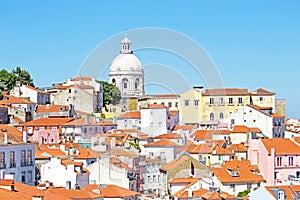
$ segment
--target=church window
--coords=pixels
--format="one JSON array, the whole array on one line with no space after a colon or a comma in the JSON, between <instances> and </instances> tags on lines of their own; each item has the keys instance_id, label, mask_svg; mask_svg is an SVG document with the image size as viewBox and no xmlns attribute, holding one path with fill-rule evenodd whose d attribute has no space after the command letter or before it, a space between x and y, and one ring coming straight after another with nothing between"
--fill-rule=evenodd
<instances>
[{"instance_id":1,"label":"church window","mask_svg":"<svg viewBox=\"0 0 300 200\"><path fill-rule=\"evenodd\" d=\"M136 79L135 82L135 89L138 89L139 85L139 79Z\"/></svg>"},{"instance_id":2,"label":"church window","mask_svg":"<svg viewBox=\"0 0 300 200\"><path fill-rule=\"evenodd\" d=\"M128 79L124 78L122 82L123 82L123 89L127 89L128 87Z\"/></svg>"}]
</instances>

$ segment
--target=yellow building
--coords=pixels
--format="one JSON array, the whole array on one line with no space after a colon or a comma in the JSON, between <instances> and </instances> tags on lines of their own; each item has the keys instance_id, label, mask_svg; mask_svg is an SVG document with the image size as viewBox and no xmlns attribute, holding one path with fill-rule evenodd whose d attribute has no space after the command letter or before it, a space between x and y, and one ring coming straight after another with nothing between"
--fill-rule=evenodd
<instances>
[{"instance_id":1,"label":"yellow building","mask_svg":"<svg viewBox=\"0 0 300 200\"><path fill-rule=\"evenodd\" d=\"M221 88L219 89L206 89L204 93L203 91L202 98L203 96L202 101L200 115L201 115L200 119L202 122L209 121L219 120L221 121L228 118L231 114L237 112L239 107L241 107L245 105L250 104L250 94L247 89L241 88Z\"/></svg>"},{"instance_id":2,"label":"yellow building","mask_svg":"<svg viewBox=\"0 0 300 200\"><path fill-rule=\"evenodd\" d=\"M199 123L201 119L201 110L202 94L202 90L201 92L202 87L195 87L193 88L188 90L180 94L179 102L180 122L183 124L190 124Z\"/></svg>"},{"instance_id":3,"label":"yellow building","mask_svg":"<svg viewBox=\"0 0 300 200\"><path fill-rule=\"evenodd\" d=\"M170 111L179 110L179 97L181 97L177 94L157 94L155 95L151 95L140 97L138 100L138 106L139 108L144 107L149 104L161 104L168 107Z\"/></svg>"},{"instance_id":4,"label":"yellow building","mask_svg":"<svg viewBox=\"0 0 300 200\"><path fill-rule=\"evenodd\" d=\"M258 106L261 107L272 107L274 110L275 106L275 93L271 92L261 88L258 89L251 92L251 99L253 104Z\"/></svg>"}]
</instances>

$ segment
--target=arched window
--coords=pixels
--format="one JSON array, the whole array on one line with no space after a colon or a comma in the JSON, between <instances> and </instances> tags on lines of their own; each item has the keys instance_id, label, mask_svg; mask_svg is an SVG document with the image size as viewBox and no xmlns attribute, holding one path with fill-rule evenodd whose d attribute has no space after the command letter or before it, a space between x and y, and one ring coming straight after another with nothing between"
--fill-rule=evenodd
<instances>
[{"instance_id":1,"label":"arched window","mask_svg":"<svg viewBox=\"0 0 300 200\"><path fill-rule=\"evenodd\" d=\"M128 79L124 78L122 81L123 89L127 89L128 87Z\"/></svg>"},{"instance_id":2,"label":"arched window","mask_svg":"<svg viewBox=\"0 0 300 200\"><path fill-rule=\"evenodd\" d=\"M112 82L113 83L111 84L116 85L116 81L113 77Z\"/></svg>"},{"instance_id":3,"label":"arched window","mask_svg":"<svg viewBox=\"0 0 300 200\"><path fill-rule=\"evenodd\" d=\"M222 120L224 119L224 114L221 112L219 116L219 119Z\"/></svg>"},{"instance_id":4,"label":"arched window","mask_svg":"<svg viewBox=\"0 0 300 200\"><path fill-rule=\"evenodd\" d=\"M213 121L214 119L214 113L210 113L210 121Z\"/></svg>"},{"instance_id":5,"label":"arched window","mask_svg":"<svg viewBox=\"0 0 300 200\"><path fill-rule=\"evenodd\" d=\"M140 79L136 78L135 83L135 90L137 90L139 86L139 80Z\"/></svg>"}]
</instances>

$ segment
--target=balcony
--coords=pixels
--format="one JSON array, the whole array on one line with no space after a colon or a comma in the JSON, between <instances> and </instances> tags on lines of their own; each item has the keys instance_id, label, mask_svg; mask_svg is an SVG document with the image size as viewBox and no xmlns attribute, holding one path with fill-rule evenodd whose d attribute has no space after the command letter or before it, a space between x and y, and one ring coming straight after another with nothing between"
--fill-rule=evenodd
<instances>
[{"instance_id":1,"label":"balcony","mask_svg":"<svg viewBox=\"0 0 300 200\"><path fill-rule=\"evenodd\" d=\"M0 163L0 169L6 169L6 164L4 163Z\"/></svg>"},{"instance_id":2,"label":"balcony","mask_svg":"<svg viewBox=\"0 0 300 200\"><path fill-rule=\"evenodd\" d=\"M28 160L30 161L21 161L21 167L32 166L33 164L32 160Z\"/></svg>"},{"instance_id":3,"label":"balcony","mask_svg":"<svg viewBox=\"0 0 300 200\"><path fill-rule=\"evenodd\" d=\"M15 168L16 166L16 162L12 162L9 164L9 168Z\"/></svg>"}]
</instances>

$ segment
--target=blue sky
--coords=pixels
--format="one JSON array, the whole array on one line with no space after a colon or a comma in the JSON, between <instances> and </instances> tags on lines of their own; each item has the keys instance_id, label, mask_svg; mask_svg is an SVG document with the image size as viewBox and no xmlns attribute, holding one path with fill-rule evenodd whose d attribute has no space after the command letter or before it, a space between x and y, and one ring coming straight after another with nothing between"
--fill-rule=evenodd
<instances>
[{"instance_id":1,"label":"blue sky","mask_svg":"<svg viewBox=\"0 0 300 200\"><path fill-rule=\"evenodd\" d=\"M299 86L300 82L299 74L300 70L300 1L295 1L177 1L81 1L75 0L27 1L1 0L0 5L0 67L9 70L17 66L27 69L32 74L35 84L41 87L76 76L82 63L89 54L97 45L113 35L118 34L126 29L131 30L136 28L151 27L160 27L176 30L194 39L208 52L218 69L226 87L245 87L251 90L262 87L277 93L277 98L285 98L287 102L287 117L299 118L300 105L298 101L300 94ZM182 60L166 53L149 51L136 52L142 63L161 63L175 68L184 74L189 66ZM203 85L202 81L192 73L185 73L185 78L191 81L192 85ZM119 46L110 47L116 49L116 55L119 51ZM155 88L149 88L149 92L156 92ZM134 38L131 39L134 47Z\"/></svg>"}]
</instances>

